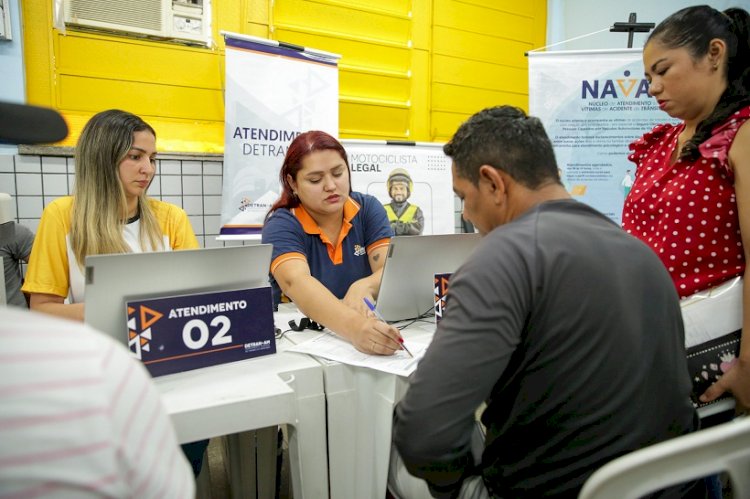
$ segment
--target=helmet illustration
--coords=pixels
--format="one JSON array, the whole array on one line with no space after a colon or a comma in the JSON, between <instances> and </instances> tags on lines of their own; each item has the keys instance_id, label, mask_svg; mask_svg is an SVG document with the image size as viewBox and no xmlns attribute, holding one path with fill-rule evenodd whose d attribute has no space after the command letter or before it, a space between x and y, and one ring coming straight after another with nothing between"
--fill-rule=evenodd
<instances>
[{"instance_id":1,"label":"helmet illustration","mask_svg":"<svg viewBox=\"0 0 750 499\"><path fill-rule=\"evenodd\" d=\"M410 196L413 189L413 182L407 170L400 168L394 168L390 173L387 180L387 189L390 196L393 181L394 182L402 182L407 184L407 197Z\"/></svg>"}]
</instances>

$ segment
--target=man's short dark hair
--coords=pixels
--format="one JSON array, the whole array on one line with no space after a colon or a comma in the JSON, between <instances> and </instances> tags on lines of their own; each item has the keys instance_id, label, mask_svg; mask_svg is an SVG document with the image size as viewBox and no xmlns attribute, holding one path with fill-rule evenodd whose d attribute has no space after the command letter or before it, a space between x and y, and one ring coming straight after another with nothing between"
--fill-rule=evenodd
<instances>
[{"instance_id":1,"label":"man's short dark hair","mask_svg":"<svg viewBox=\"0 0 750 499\"><path fill-rule=\"evenodd\" d=\"M478 184L480 166L486 164L503 171L525 187L534 189L551 182L560 183L557 166L552 145L540 120L527 115L522 109L511 106L500 106L485 109L475 114L462 124L451 139L444 147L445 154L452 158L458 175L469 180L474 184Z\"/></svg>"}]
</instances>

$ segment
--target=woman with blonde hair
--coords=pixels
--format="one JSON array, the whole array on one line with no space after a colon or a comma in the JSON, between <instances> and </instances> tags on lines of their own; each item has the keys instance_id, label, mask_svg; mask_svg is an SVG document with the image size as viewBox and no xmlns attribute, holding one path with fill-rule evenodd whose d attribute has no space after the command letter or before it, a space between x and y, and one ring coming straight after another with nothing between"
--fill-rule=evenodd
<instances>
[{"instance_id":1,"label":"woman with blonde hair","mask_svg":"<svg viewBox=\"0 0 750 499\"><path fill-rule=\"evenodd\" d=\"M75 185L73 195L55 199L44 210L31 254L23 292L30 294L30 307L35 310L82 321L84 317L84 280L83 271L86 255L172 250L198 248L198 243L185 212L179 207L148 197L146 192L155 174L155 130L138 116L119 110L107 110L94 115L85 126L77 143L75 158Z\"/></svg>"},{"instance_id":2,"label":"woman with blonde hair","mask_svg":"<svg viewBox=\"0 0 750 499\"><path fill-rule=\"evenodd\" d=\"M185 212L177 206L147 197L147 190L154 177L156 166L156 134L152 127L136 115L120 110L109 110L98 113L87 122L78 140L75 157L75 194L54 200L44 210L32 250L23 291L30 294L30 309L80 321L84 320L84 264L87 255L191 249L198 248L198 243ZM202 459L208 440L182 445L196 477L202 466Z\"/></svg>"}]
</instances>

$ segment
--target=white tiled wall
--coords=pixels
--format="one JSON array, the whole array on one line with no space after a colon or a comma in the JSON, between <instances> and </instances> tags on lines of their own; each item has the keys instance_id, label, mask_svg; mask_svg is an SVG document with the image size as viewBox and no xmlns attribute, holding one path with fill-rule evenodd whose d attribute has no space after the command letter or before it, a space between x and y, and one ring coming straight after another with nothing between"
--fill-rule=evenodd
<instances>
[{"instance_id":1,"label":"white tiled wall","mask_svg":"<svg viewBox=\"0 0 750 499\"><path fill-rule=\"evenodd\" d=\"M215 240L220 230L222 182L223 163L215 157L207 157L203 159L162 159L157 161L157 174L149 190L151 196L180 206L186 210L201 246L223 246L243 244L239 242L223 242ZM35 232L44 206L58 197L71 194L74 182L74 159L70 157L32 155L0 155L0 191L10 194L14 199L13 207L17 221ZM461 201L455 197L454 211L455 215L455 232L461 232Z\"/></svg>"},{"instance_id":2,"label":"white tiled wall","mask_svg":"<svg viewBox=\"0 0 750 499\"><path fill-rule=\"evenodd\" d=\"M151 196L180 206L186 210L200 244L204 246L229 245L215 240L219 233L220 223L222 180L222 162L212 157L204 160L187 160L171 159L157 160L158 172L149 190ZM58 197L71 194L74 182L74 159L70 157L30 155L0 155L0 190L13 196L13 210L17 221L36 232L43 208L48 203Z\"/></svg>"}]
</instances>

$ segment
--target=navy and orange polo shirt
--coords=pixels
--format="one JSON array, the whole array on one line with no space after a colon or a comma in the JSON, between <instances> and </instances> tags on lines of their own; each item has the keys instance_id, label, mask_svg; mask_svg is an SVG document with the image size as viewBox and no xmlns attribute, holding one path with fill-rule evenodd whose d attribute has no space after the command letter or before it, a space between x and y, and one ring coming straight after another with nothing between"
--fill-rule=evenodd
<instances>
[{"instance_id":1,"label":"navy and orange polo shirt","mask_svg":"<svg viewBox=\"0 0 750 499\"><path fill-rule=\"evenodd\" d=\"M380 202L372 196L356 192L352 192L344 205L344 221L336 247L324 234L318 225L302 206L289 209L278 209L266 220L262 232L262 243L273 243L271 273L281 264L291 259L302 259L307 261L312 275L337 297L342 299L353 282L372 274L367 254L377 248L388 245L393 234L384 208ZM281 290L271 275L271 280L275 306L281 301Z\"/></svg>"}]
</instances>

